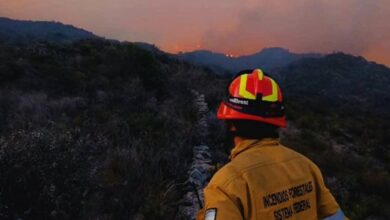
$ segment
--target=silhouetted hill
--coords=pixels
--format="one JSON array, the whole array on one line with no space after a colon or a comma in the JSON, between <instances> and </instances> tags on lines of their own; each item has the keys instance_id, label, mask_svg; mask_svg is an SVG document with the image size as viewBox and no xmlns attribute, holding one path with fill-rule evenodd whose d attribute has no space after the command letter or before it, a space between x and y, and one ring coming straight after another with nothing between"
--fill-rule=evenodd
<instances>
[{"instance_id":1,"label":"silhouetted hill","mask_svg":"<svg viewBox=\"0 0 390 220\"><path fill-rule=\"evenodd\" d=\"M278 72L278 76L288 96L297 96L304 97L308 95L321 97L324 105L326 104L337 107L341 105L347 105L352 109L359 111L363 111L374 112L380 114L390 115L388 111L390 108L390 69L383 65L379 65L373 62L369 62L362 57L357 57L341 53L337 53L328 55L322 58L313 58L301 60L292 64Z\"/></svg>"},{"instance_id":2,"label":"silhouetted hill","mask_svg":"<svg viewBox=\"0 0 390 220\"><path fill-rule=\"evenodd\" d=\"M142 42L133 42L137 47L138 45L138 47L151 52L153 53L157 53L162 54L165 53L159 49L156 45Z\"/></svg>"},{"instance_id":3,"label":"silhouetted hill","mask_svg":"<svg viewBox=\"0 0 390 220\"><path fill-rule=\"evenodd\" d=\"M66 25L59 22L37 21L31 21L15 20L7 18L0 17L0 42L13 43L26 43L38 41L58 42L62 43L75 41L83 39L93 38L97 38L97 36L90 32L70 25Z\"/></svg>"},{"instance_id":4,"label":"silhouetted hill","mask_svg":"<svg viewBox=\"0 0 390 220\"><path fill-rule=\"evenodd\" d=\"M276 68L280 68L300 59L310 57L321 57L321 54L311 54L313 53L303 54L292 53L286 49L280 48L266 48L261 51L255 54L237 57L233 57L220 53L214 53L210 51L204 50L178 54L179 59L185 60L196 64L209 66L214 68L218 70L225 70L231 73L244 69L260 67L265 70L268 71L272 70Z\"/></svg>"}]
</instances>

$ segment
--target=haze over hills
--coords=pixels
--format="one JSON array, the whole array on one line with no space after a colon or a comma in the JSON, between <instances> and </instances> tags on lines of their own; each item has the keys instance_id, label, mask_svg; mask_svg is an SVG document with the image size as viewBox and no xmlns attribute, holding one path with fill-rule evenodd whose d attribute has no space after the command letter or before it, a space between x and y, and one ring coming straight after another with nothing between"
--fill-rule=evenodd
<instances>
[{"instance_id":1,"label":"haze over hills","mask_svg":"<svg viewBox=\"0 0 390 220\"><path fill-rule=\"evenodd\" d=\"M233 73L245 68L253 68L261 66L263 69L268 70L285 66L297 60L308 57L320 57L320 54L311 53L303 54L293 53L286 49L280 48L266 48L261 51L254 54L237 57L233 57L220 53L216 53L206 50L183 53L175 55L178 59L190 62L195 64L208 66L220 72L224 72ZM37 21L26 21L9 19L0 17L0 41L11 43L26 43L34 41L44 41L60 43L67 43L78 40L99 37L90 32L70 25L66 25L59 22ZM160 52L156 46L146 43L138 42L137 45L141 48L156 52Z\"/></svg>"},{"instance_id":2,"label":"haze over hills","mask_svg":"<svg viewBox=\"0 0 390 220\"><path fill-rule=\"evenodd\" d=\"M236 56L204 50L201 50L176 54L168 54L181 60L190 62L199 65L203 65L212 68L218 73L227 73L231 74L243 69L260 67L266 71L274 70L288 65L304 58L318 58L323 56L323 54L315 53L295 53L284 48L274 47L272 48L265 48L257 53L241 56ZM60 43L68 43L83 39L101 38L89 31L59 22L47 21L34 21L16 20L4 17L0 17L0 42L11 43L28 43L42 41ZM155 45L141 42L134 43L141 48L154 52L163 53L167 53L158 49Z\"/></svg>"},{"instance_id":3,"label":"haze over hills","mask_svg":"<svg viewBox=\"0 0 390 220\"><path fill-rule=\"evenodd\" d=\"M83 39L94 38L98 38L93 33L70 25L66 25L59 22L41 21L26 21L9 19L9 18L0 17L0 42L13 43L28 43L36 41L43 41L61 43L67 43Z\"/></svg>"}]
</instances>

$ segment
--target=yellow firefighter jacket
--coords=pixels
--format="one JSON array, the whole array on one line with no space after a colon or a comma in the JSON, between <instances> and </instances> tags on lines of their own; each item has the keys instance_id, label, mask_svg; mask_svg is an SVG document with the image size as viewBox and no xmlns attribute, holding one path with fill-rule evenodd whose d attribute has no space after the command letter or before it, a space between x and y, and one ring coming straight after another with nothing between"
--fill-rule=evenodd
<instances>
[{"instance_id":1,"label":"yellow firefighter jacket","mask_svg":"<svg viewBox=\"0 0 390 220\"><path fill-rule=\"evenodd\" d=\"M328 219L345 219L336 201L324 184L324 180L318 167L312 162L304 156L292 150L281 145L277 139L264 139L262 140L245 140L239 143L232 151L230 157L231 161L216 173L204 191L205 201L205 206L202 210L198 212L198 220L248 220L273 219L277 220L292 219L301 219L308 220L321 219L331 216L339 216L335 218Z\"/></svg>"}]
</instances>

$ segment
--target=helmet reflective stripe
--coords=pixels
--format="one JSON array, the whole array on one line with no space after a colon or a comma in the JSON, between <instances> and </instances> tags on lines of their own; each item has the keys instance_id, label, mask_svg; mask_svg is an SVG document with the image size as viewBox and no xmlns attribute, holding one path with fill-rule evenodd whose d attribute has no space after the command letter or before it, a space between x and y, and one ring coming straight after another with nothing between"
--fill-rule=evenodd
<instances>
[{"instance_id":1,"label":"helmet reflective stripe","mask_svg":"<svg viewBox=\"0 0 390 220\"><path fill-rule=\"evenodd\" d=\"M340 208L337 213L324 219L325 220L344 220L345 218L344 214Z\"/></svg>"},{"instance_id":2,"label":"helmet reflective stripe","mask_svg":"<svg viewBox=\"0 0 390 220\"><path fill-rule=\"evenodd\" d=\"M260 69L255 69L256 73L257 71L258 78L259 80L263 80L264 74L262 70Z\"/></svg>"},{"instance_id":3,"label":"helmet reflective stripe","mask_svg":"<svg viewBox=\"0 0 390 220\"><path fill-rule=\"evenodd\" d=\"M266 96L263 97L262 100L265 101L275 102L278 101L278 86L274 80L270 78L268 78L271 82L272 89L272 93L270 95Z\"/></svg>"},{"instance_id":4,"label":"helmet reflective stripe","mask_svg":"<svg viewBox=\"0 0 390 220\"><path fill-rule=\"evenodd\" d=\"M247 90L247 82L248 74L243 74L242 76L241 74L240 80L239 95L244 98L254 100L256 99L256 96L248 91Z\"/></svg>"}]
</instances>

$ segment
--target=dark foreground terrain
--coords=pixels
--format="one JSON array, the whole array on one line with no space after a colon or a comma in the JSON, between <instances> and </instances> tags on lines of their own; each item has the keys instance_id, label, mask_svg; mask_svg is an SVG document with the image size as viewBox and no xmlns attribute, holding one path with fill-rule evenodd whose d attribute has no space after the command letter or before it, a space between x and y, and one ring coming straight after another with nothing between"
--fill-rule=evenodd
<instances>
[{"instance_id":1,"label":"dark foreground terrain","mask_svg":"<svg viewBox=\"0 0 390 220\"><path fill-rule=\"evenodd\" d=\"M197 144L199 134L194 127L198 119L193 102L193 90L205 95L211 111L207 122L211 128L207 143L213 150L213 164L226 162L225 138L222 126L214 117L214 113L224 93L228 79L204 67L200 67L176 60L163 54L149 52L129 43L118 43L97 39L79 41L71 44L37 43L26 45L0 43L0 219L176 219L179 202L187 188L181 184L185 181L192 157L192 146ZM324 57L303 59L273 73L280 83L286 99L288 110L289 127L282 131L282 142L311 158L317 163L324 173L326 181L350 219L390 219L389 189L390 183L389 166L390 124L390 69L368 62L361 58L337 53Z\"/></svg>"}]
</instances>

